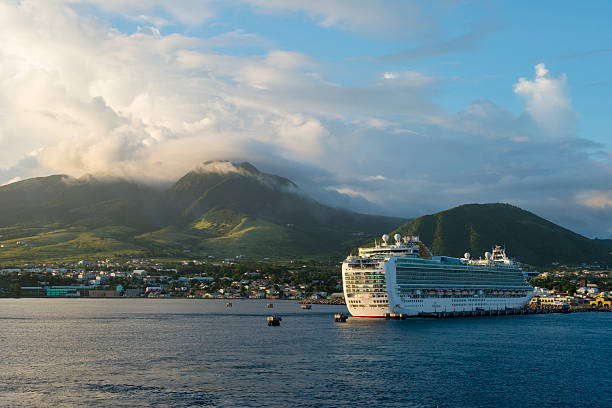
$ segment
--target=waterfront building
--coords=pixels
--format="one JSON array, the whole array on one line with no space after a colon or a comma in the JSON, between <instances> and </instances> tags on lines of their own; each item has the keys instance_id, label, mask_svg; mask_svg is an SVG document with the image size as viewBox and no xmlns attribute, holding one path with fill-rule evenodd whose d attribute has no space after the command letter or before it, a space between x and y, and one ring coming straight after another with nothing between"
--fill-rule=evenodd
<instances>
[{"instance_id":1,"label":"waterfront building","mask_svg":"<svg viewBox=\"0 0 612 408\"><path fill-rule=\"evenodd\" d=\"M77 297L82 296L77 287L47 287L46 290L46 296L51 297Z\"/></svg>"},{"instance_id":2,"label":"waterfront building","mask_svg":"<svg viewBox=\"0 0 612 408\"><path fill-rule=\"evenodd\" d=\"M101 290L97 289L99 290L93 290L89 291L89 297L98 297L96 298L105 297L120 297L122 293L115 291L117 290Z\"/></svg>"},{"instance_id":3,"label":"waterfront building","mask_svg":"<svg viewBox=\"0 0 612 408\"><path fill-rule=\"evenodd\" d=\"M127 297L136 297L140 296L141 292L141 289L135 288L128 288L124 290L124 296Z\"/></svg>"},{"instance_id":4,"label":"waterfront building","mask_svg":"<svg viewBox=\"0 0 612 408\"><path fill-rule=\"evenodd\" d=\"M612 298L608 297L606 293L602 293L598 295L594 298L594 299L590 301L590 305L594 307L612 307Z\"/></svg>"},{"instance_id":5,"label":"waterfront building","mask_svg":"<svg viewBox=\"0 0 612 408\"><path fill-rule=\"evenodd\" d=\"M31 287L27 287L25 286L20 288L20 294L23 296L44 296L46 295L46 291L44 287L39 286Z\"/></svg>"}]
</instances>

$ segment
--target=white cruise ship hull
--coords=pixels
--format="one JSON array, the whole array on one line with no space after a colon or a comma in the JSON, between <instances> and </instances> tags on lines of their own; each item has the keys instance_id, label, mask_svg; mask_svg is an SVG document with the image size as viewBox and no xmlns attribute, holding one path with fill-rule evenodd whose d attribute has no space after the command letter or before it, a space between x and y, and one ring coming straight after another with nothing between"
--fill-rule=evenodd
<instances>
[{"instance_id":1,"label":"white cruise ship hull","mask_svg":"<svg viewBox=\"0 0 612 408\"><path fill-rule=\"evenodd\" d=\"M423 314L442 312L461 312L484 311L494 311L520 308L526 305L532 297L531 293L530 295L511 298L408 298L401 302L391 306L372 303L375 299L362 297L360 304L353 303L349 303L347 298L347 307L349 312L353 317L374 318L384 318L389 313L400 313L410 317L417 317ZM355 297L350 300L357 300Z\"/></svg>"}]
</instances>

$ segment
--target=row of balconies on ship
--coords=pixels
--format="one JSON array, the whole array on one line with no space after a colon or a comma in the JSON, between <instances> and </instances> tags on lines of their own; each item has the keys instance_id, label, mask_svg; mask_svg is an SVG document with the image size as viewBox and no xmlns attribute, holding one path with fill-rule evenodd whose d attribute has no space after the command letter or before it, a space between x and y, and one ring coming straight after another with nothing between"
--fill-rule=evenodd
<instances>
[{"instance_id":1,"label":"row of balconies on ship","mask_svg":"<svg viewBox=\"0 0 612 408\"><path fill-rule=\"evenodd\" d=\"M519 290L507 288L501 289L482 289L466 288L450 290L432 289L404 289L400 288L398 291L400 295L405 295L417 297L478 297L482 296L489 297L493 296L496 297L521 297L526 295L531 292L523 288Z\"/></svg>"},{"instance_id":2,"label":"row of balconies on ship","mask_svg":"<svg viewBox=\"0 0 612 408\"><path fill-rule=\"evenodd\" d=\"M345 279L345 283L354 283L358 284L377 283L384 282L386 281L384 277L383 275L383 277L379 277L361 278L356 278L346 277Z\"/></svg>"},{"instance_id":3,"label":"row of balconies on ship","mask_svg":"<svg viewBox=\"0 0 612 408\"><path fill-rule=\"evenodd\" d=\"M482 289L505 290L527 290L532 291L533 289L528 283L516 282L511 281L507 282L477 281L466 281L456 282L442 281L438 282L426 281L417 282L419 281L410 283L397 282L397 287L400 288L430 289L448 289L450 290L467 288L472 289Z\"/></svg>"},{"instance_id":4,"label":"row of balconies on ship","mask_svg":"<svg viewBox=\"0 0 612 408\"><path fill-rule=\"evenodd\" d=\"M345 270L343 271L346 276L373 276L371 275L378 276L383 276L385 275L385 271L381 268L377 269L359 270Z\"/></svg>"}]
</instances>

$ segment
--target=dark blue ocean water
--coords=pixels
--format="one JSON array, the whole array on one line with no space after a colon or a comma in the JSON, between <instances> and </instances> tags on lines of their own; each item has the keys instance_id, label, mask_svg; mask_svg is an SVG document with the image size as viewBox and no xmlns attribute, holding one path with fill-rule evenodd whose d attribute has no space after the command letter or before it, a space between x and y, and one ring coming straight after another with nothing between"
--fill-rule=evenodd
<instances>
[{"instance_id":1,"label":"dark blue ocean water","mask_svg":"<svg viewBox=\"0 0 612 408\"><path fill-rule=\"evenodd\" d=\"M282 407L373 406L396 407L547 407L612 406L612 313L590 313L445 319L415 319L403 321L353 320L343 324L333 322L333 313L346 310L339 306L314 305L312 310L302 310L295 302L275 301L273 310L265 308L265 301L233 301L233 308L225 308L225 301L195 300L103 299L0 299L0 406L94 406L213 407L278 406ZM283 316L281 327L267 327L265 316L273 312Z\"/></svg>"}]
</instances>

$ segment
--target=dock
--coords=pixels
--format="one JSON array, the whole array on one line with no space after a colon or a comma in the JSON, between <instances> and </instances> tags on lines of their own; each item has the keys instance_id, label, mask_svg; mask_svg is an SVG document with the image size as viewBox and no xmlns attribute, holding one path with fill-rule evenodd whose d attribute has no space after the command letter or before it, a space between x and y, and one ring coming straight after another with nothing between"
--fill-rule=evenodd
<instances>
[{"instance_id":1,"label":"dock","mask_svg":"<svg viewBox=\"0 0 612 408\"><path fill-rule=\"evenodd\" d=\"M435 312L419 313L418 317L429 318L445 318L468 317L495 316L513 315L517 315L536 314L536 311L529 311L525 309L500 309L498 310L485 310L463 311L445 311Z\"/></svg>"},{"instance_id":2,"label":"dock","mask_svg":"<svg viewBox=\"0 0 612 408\"><path fill-rule=\"evenodd\" d=\"M444 318L467 317L496 316L517 315L547 314L560 313L565 314L579 312L595 312L593 311L607 312L612 311L612 308L596 308L583 306L546 307L533 307L511 308L492 310L457 311L440 311L419 313L418 317L429 318Z\"/></svg>"}]
</instances>

